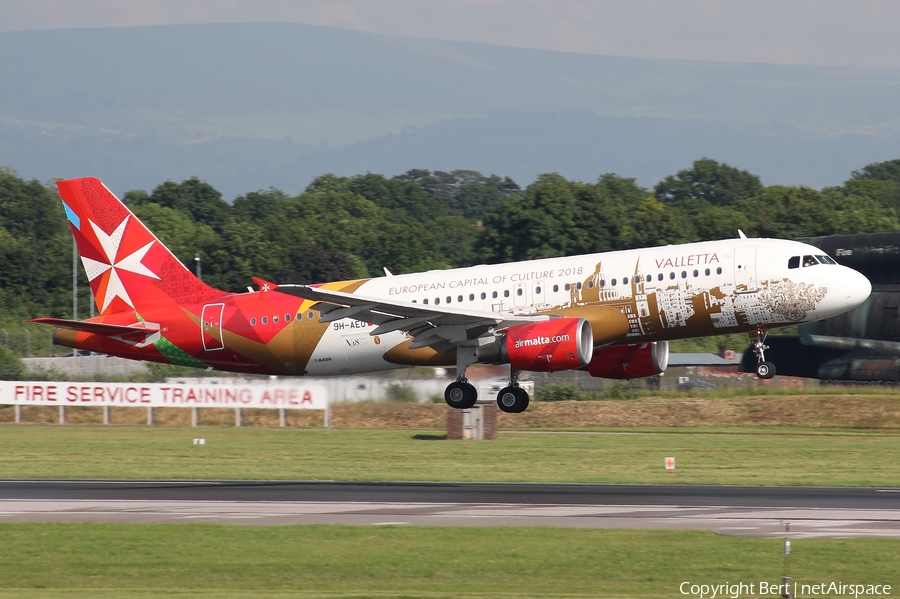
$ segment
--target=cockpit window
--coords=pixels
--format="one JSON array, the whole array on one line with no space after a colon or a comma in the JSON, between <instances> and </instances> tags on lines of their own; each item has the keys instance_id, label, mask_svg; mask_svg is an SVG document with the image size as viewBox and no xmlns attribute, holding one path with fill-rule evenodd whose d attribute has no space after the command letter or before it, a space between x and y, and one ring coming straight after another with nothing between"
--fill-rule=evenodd
<instances>
[{"instance_id":1,"label":"cockpit window","mask_svg":"<svg viewBox=\"0 0 900 599\"><path fill-rule=\"evenodd\" d=\"M810 255L804 255L803 258L803 267L807 267L812 266L819 264L818 260L814 256Z\"/></svg>"},{"instance_id":2,"label":"cockpit window","mask_svg":"<svg viewBox=\"0 0 900 599\"><path fill-rule=\"evenodd\" d=\"M799 268L800 264L800 256L794 256L789 259L788 266L789 269L794 269Z\"/></svg>"},{"instance_id":3,"label":"cockpit window","mask_svg":"<svg viewBox=\"0 0 900 599\"><path fill-rule=\"evenodd\" d=\"M820 263L825 264L837 264L835 260L829 256L825 255L817 255L816 258L818 259Z\"/></svg>"}]
</instances>

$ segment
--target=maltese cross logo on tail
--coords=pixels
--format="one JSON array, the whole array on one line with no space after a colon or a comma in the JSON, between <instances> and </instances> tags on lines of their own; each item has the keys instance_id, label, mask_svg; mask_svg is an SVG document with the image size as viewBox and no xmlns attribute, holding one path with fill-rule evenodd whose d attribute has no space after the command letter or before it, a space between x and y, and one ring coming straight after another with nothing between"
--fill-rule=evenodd
<instances>
[{"instance_id":1,"label":"maltese cross logo on tail","mask_svg":"<svg viewBox=\"0 0 900 599\"><path fill-rule=\"evenodd\" d=\"M92 285L96 278L100 278L96 291L96 297L103 297L101 313L105 312L113 300L118 297L133 309L134 305L119 275L121 271L128 272L156 279L160 278L141 262L155 242L153 240L124 257L118 259L118 252L124 238L127 225L130 219L129 214L111 234L107 235L98 225L89 220L106 260L101 262L84 256L82 259L88 278Z\"/></svg>"}]
</instances>

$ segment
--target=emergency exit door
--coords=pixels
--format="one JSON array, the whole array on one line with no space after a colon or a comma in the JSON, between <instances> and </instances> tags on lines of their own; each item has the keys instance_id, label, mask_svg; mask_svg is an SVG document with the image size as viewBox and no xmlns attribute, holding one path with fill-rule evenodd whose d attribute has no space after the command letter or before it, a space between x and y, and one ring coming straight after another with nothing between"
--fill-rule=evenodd
<instances>
[{"instance_id":1,"label":"emergency exit door","mask_svg":"<svg viewBox=\"0 0 900 599\"><path fill-rule=\"evenodd\" d=\"M222 320L224 309L224 303L219 303L215 304L208 304L203 307L201 318L201 331L204 350L209 351L221 350L225 347L223 339L222 324Z\"/></svg>"}]
</instances>

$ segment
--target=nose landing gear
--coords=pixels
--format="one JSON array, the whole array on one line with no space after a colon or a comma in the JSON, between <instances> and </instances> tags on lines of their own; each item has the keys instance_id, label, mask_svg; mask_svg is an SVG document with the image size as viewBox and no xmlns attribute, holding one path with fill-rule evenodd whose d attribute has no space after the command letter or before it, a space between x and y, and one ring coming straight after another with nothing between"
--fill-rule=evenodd
<instances>
[{"instance_id":1,"label":"nose landing gear","mask_svg":"<svg viewBox=\"0 0 900 599\"><path fill-rule=\"evenodd\" d=\"M527 409L529 402L529 397L527 392L518 385L519 370L511 369L510 374L510 385L504 388L498 393L497 400L497 404L501 411L508 413L520 413Z\"/></svg>"},{"instance_id":2,"label":"nose landing gear","mask_svg":"<svg viewBox=\"0 0 900 599\"><path fill-rule=\"evenodd\" d=\"M774 377L776 373L776 369L774 364L765 360L764 351L770 347L764 344L768 331L759 328L754 331L750 331L749 335L753 351L757 358L756 374L761 379L770 379Z\"/></svg>"}]
</instances>

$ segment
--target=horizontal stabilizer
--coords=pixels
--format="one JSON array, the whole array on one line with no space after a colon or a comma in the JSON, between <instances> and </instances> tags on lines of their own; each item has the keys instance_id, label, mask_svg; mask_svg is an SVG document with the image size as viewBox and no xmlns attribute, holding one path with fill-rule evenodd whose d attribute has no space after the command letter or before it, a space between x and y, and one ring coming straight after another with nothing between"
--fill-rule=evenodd
<instances>
[{"instance_id":1,"label":"horizontal stabilizer","mask_svg":"<svg viewBox=\"0 0 900 599\"><path fill-rule=\"evenodd\" d=\"M115 336L138 333L145 334L151 334L159 331L158 327L114 325L97 322L82 321L53 318L35 318L27 321L29 322L88 332L97 334Z\"/></svg>"}]
</instances>

